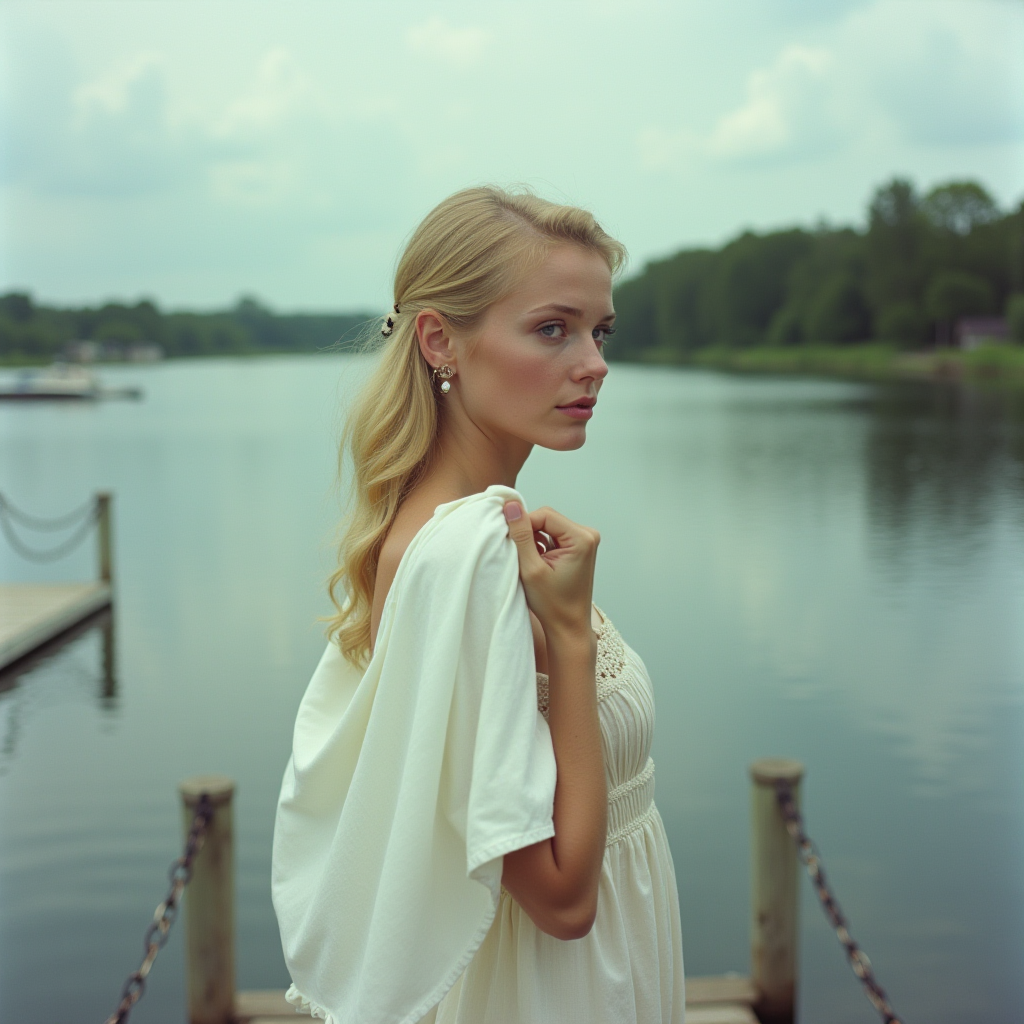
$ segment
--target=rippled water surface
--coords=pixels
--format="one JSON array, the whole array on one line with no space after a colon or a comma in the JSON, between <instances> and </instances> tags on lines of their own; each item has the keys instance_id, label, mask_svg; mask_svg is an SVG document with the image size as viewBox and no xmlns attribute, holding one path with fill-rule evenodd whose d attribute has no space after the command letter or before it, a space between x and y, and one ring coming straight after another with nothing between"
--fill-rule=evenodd
<instances>
[{"instance_id":1,"label":"rippled water surface","mask_svg":"<svg viewBox=\"0 0 1024 1024\"><path fill-rule=\"evenodd\" d=\"M584 449L571 455L536 451L518 482L530 505L549 504L602 531L596 599L649 666L658 698L657 799L669 831L680 888L688 973L748 970L748 762L771 753L806 762L805 813L854 930L907 1022L1008 1024L1024 1019L1024 418L1019 400L986 393L616 367L604 391ZM102 630L87 632L0 691L0 1020L21 1024L102 1021L115 1005L180 841L176 782L199 771L225 772L237 779L238 971L241 988L286 986L268 888L273 811L295 709L324 643L315 618L328 610L320 581L331 561L333 448L339 409L364 367L355 358L321 357L190 363L107 371L108 382L142 385L143 402L0 408L0 489L32 513L56 515L102 487L115 491L116 580L113 677L104 673ZM802 1021L828 1024L876 1020L804 883L801 964ZM138 1024L183 1021L182 934L177 927L132 1018ZM31 566L0 546L0 578L9 581L91 577L95 556L88 547L55 566Z\"/></svg>"}]
</instances>

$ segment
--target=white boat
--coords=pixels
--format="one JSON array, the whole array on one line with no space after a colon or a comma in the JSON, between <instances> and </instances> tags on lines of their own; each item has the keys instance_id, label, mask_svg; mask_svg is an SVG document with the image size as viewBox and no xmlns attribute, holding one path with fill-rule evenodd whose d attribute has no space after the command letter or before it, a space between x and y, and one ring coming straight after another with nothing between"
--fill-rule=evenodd
<instances>
[{"instance_id":1,"label":"white boat","mask_svg":"<svg viewBox=\"0 0 1024 1024\"><path fill-rule=\"evenodd\" d=\"M92 400L99 397L100 389L95 375L83 367L57 363L43 370L27 370L19 372L13 379L0 382L0 399L51 399Z\"/></svg>"},{"instance_id":2,"label":"white boat","mask_svg":"<svg viewBox=\"0 0 1024 1024\"><path fill-rule=\"evenodd\" d=\"M94 373L84 367L63 363L56 363L42 370L25 370L18 373L11 379L0 381L0 400L92 400L115 397L128 398L140 398L142 393L137 388L115 389L104 389Z\"/></svg>"}]
</instances>

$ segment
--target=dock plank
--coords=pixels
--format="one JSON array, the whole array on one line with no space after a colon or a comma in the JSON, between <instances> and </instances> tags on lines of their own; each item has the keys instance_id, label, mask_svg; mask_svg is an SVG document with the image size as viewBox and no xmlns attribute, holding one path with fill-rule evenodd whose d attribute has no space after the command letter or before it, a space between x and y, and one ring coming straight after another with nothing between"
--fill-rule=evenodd
<instances>
[{"instance_id":1,"label":"dock plank","mask_svg":"<svg viewBox=\"0 0 1024 1024\"><path fill-rule=\"evenodd\" d=\"M687 1007L737 1003L751 1005L756 1001L757 994L753 984L749 978L738 974L727 974L718 976L688 977L685 982Z\"/></svg>"},{"instance_id":2,"label":"dock plank","mask_svg":"<svg viewBox=\"0 0 1024 1024\"><path fill-rule=\"evenodd\" d=\"M109 584L100 582L84 583L36 584L0 584L0 670L31 653L83 620L111 604L112 593Z\"/></svg>"},{"instance_id":3,"label":"dock plank","mask_svg":"<svg viewBox=\"0 0 1024 1024\"><path fill-rule=\"evenodd\" d=\"M294 1020L296 1016L311 1016L307 1013L303 1013L286 1001L284 990L251 990L235 993L235 1019L240 1022L280 1018Z\"/></svg>"},{"instance_id":4,"label":"dock plank","mask_svg":"<svg viewBox=\"0 0 1024 1024\"><path fill-rule=\"evenodd\" d=\"M686 1024L758 1024L758 1019L754 1014L749 1005L737 1003L702 1006L691 1006L688 1002L686 1012Z\"/></svg>"}]
</instances>

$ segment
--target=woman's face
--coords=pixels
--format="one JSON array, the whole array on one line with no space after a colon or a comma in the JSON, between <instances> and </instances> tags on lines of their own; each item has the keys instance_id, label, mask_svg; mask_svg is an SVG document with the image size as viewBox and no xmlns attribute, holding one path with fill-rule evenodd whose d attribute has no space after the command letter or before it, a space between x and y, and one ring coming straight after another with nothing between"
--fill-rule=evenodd
<instances>
[{"instance_id":1,"label":"woman's face","mask_svg":"<svg viewBox=\"0 0 1024 1024\"><path fill-rule=\"evenodd\" d=\"M608 369L602 351L614 320L611 273L602 256L567 242L553 247L544 260L514 291L488 309L481 323L467 338L452 338L457 357L457 401L474 426L497 439L502 434L550 449L571 451L584 445L587 421L595 414L594 404Z\"/></svg>"}]
</instances>

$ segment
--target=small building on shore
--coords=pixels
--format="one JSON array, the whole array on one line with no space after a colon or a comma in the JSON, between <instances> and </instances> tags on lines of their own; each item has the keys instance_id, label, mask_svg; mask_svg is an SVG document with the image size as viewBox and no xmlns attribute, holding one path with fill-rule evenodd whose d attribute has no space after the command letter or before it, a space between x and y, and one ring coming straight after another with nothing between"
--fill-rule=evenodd
<instances>
[{"instance_id":1,"label":"small building on shore","mask_svg":"<svg viewBox=\"0 0 1024 1024\"><path fill-rule=\"evenodd\" d=\"M1004 317L984 316L961 317L956 323L954 330L954 338L956 346L968 352L984 345L1005 344L1009 343L1009 330L1007 321Z\"/></svg>"},{"instance_id":2,"label":"small building on shore","mask_svg":"<svg viewBox=\"0 0 1024 1024\"><path fill-rule=\"evenodd\" d=\"M76 340L68 343L64 349L63 357L67 362L84 364L98 362L118 362L149 363L161 361L165 355L164 347L155 342L141 341L127 343L87 340Z\"/></svg>"}]
</instances>

